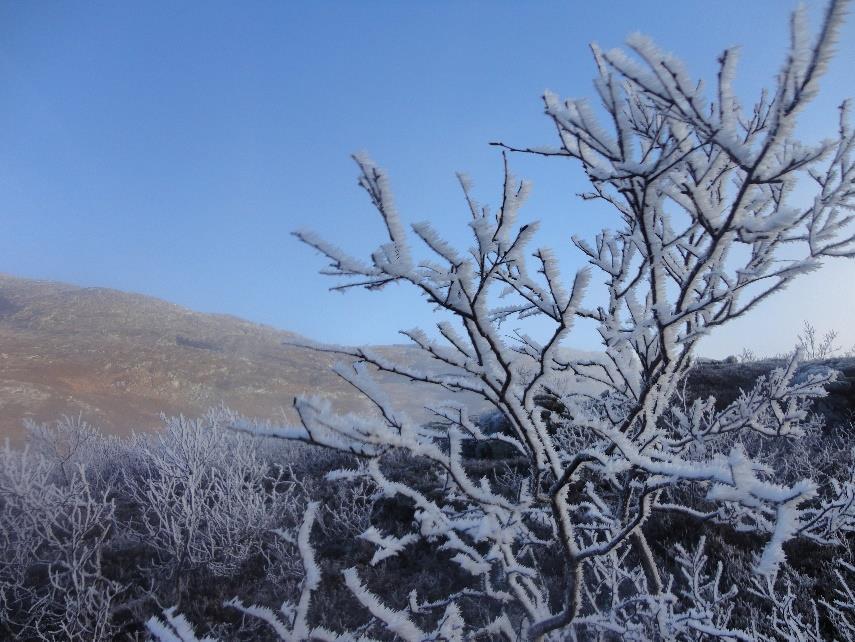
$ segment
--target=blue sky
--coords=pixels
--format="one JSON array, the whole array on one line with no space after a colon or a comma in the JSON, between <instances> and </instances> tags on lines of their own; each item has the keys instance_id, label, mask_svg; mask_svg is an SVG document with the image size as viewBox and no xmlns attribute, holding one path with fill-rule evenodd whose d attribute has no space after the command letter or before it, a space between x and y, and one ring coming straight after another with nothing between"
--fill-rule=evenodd
<instances>
[{"instance_id":1,"label":"blue sky","mask_svg":"<svg viewBox=\"0 0 855 642\"><path fill-rule=\"evenodd\" d=\"M3 2L0 11L0 272L140 292L204 311L229 313L336 343L399 342L398 329L431 323L430 311L416 295L399 286L380 293L329 294L330 281L316 274L323 260L288 234L296 228L311 227L357 254L367 255L381 237L380 224L356 183L351 153L365 149L390 172L403 216L410 221L429 219L461 245L466 214L453 173L461 169L472 175L482 201L496 201L501 178L500 156L487 143L493 139L521 145L553 144L555 139L538 98L546 87L564 96L592 96L589 41L616 47L632 31L642 31L685 59L693 75L712 77L720 50L735 43L744 46L737 87L747 97L769 83L784 59L788 14L796 4L787 0L623 1L606 3L574 2ZM855 265L838 261L770 302L753 316L708 339L703 351L720 357L748 346L764 354L788 349L805 318L821 329L837 328L845 348L855 343ZM543 242L566 249L571 232L590 237L609 222L607 212L573 197L585 187L582 173L569 161L514 157L514 171L534 181L534 194L522 217L544 219ZM831 136L839 100L855 93L851 64L855 57L855 20L849 20L821 97L803 118L806 137ZM594 348L594 333L582 329L576 347ZM568 274L580 257L564 250ZM807 3L816 22L823 3Z\"/></svg>"}]
</instances>

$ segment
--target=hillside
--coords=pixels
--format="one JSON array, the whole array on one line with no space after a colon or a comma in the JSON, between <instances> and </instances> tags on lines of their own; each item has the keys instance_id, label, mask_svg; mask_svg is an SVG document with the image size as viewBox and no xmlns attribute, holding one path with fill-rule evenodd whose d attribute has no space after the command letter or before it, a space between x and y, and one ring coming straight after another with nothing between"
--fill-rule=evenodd
<instances>
[{"instance_id":1,"label":"hillside","mask_svg":"<svg viewBox=\"0 0 855 642\"><path fill-rule=\"evenodd\" d=\"M287 422L296 420L291 404L295 395L316 394L330 398L340 410L371 410L357 392L329 371L337 356L286 344L306 340L298 335L226 315L200 313L151 297L102 288L88 288L0 275L0 435L20 441L24 418L50 422L64 414L79 415L110 433L122 434L158 428L160 413L197 415L221 402L248 416ZM723 404L733 400L741 389L751 388L755 379L779 363L729 364L712 362L695 367L689 379L690 397L714 394ZM855 360L839 360L830 364L844 373L819 409L839 420L855 411ZM424 385L415 392L412 385L389 378L384 381L390 392L416 419L428 419L421 406L450 394ZM405 346L386 346L379 349L424 369L437 368L421 351ZM456 399L478 410L478 400L464 397Z\"/></svg>"},{"instance_id":2,"label":"hillside","mask_svg":"<svg viewBox=\"0 0 855 642\"><path fill-rule=\"evenodd\" d=\"M298 335L224 315L199 313L150 297L101 288L88 288L0 275L0 434L19 441L25 417L47 422L66 414L82 414L85 419L116 435L158 427L160 413L195 415L220 402L250 416L288 421L296 419L291 406L295 394L322 394L343 410L366 410L366 405L353 389L329 371L337 357L282 343L303 340ZM416 417L433 391L427 390L418 395L398 395ZM423 359L419 352L403 345L381 348L406 360ZM392 392L403 384L388 382Z\"/></svg>"}]
</instances>

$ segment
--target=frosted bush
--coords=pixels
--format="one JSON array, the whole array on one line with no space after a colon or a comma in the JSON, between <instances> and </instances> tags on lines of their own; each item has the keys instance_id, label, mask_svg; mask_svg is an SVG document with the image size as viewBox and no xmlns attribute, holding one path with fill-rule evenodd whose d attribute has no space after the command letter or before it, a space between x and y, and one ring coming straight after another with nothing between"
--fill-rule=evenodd
<instances>
[{"instance_id":1,"label":"frosted bush","mask_svg":"<svg viewBox=\"0 0 855 642\"><path fill-rule=\"evenodd\" d=\"M90 641L109 638L113 632L112 612L124 587L103 575L102 556L108 541L116 529L115 508L108 489L99 489L92 483L83 465L67 466L57 475L56 460L28 450L15 451L7 444L0 452L0 596L0 630L12 637L22 639Z\"/></svg>"},{"instance_id":2,"label":"frosted bush","mask_svg":"<svg viewBox=\"0 0 855 642\"><path fill-rule=\"evenodd\" d=\"M215 575L228 576L237 572L245 561L259 552L267 533L276 526L289 501L297 501L290 492L273 493L272 489L282 478L282 470L271 466L258 452L258 444L237 433L227 430L220 415L212 413L203 419L191 420L180 417L166 418L163 432L152 438L141 457L140 470L126 480L127 491L139 509L139 523L134 525L135 536L156 552L151 570L175 581L177 594L181 593L181 581L190 570L203 569Z\"/></svg>"},{"instance_id":3,"label":"frosted bush","mask_svg":"<svg viewBox=\"0 0 855 642\"><path fill-rule=\"evenodd\" d=\"M818 486L811 476L781 478L757 448L751 455L739 440L798 443L809 429L808 407L837 376L826 367L799 374L799 353L722 409L711 399L697 399L683 409L673 404L699 341L831 257L855 255L850 213L855 205L855 165L848 103L841 106L837 137L814 144L795 139L796 116L816 95L842 21L845 2L831 2L817 37L810 37L804 8L793 14L791 46L773 92L763 92L753 107L742 108L733 88L737 51L723 52L716 80L708 87L691 78L681 62L642 36L631 36L628 51L593 49L599 112L587 102L545 94L546 112L560 136L557 148L504 146L505 173L500 203L494 210L477 202L469 179L460 176L472 246L455 249L426 222L412 224L409 234L394 204L387 175L366 156L357 156L361 184L383 220L388 237L364 260L353 257L310 231L296 235L330 259L324 273L342 279L335 289L359 287L377 291L394 282L409 284L455 320L439 322L433 335L416 328L403 333L441 367L427 372L371 349L312 345L344 359L334 372L373 402L375 416L336 415L322 398L297 399L300 426L235 426L265 436L317 444L364 458L366 473L384 495L415 507L411 532L394 536L369 528L362 537L375 545L380 566L424 540L442 550L469 580L466 587L436 602L413 593L408 604L387 604L355 567L343 571L344 582L376 624L403 640L469 639L481 636L561 640L593 635L748 638L752 627L732 628L725 603L731 591L718 589L721 571L704 571L703 555L680 547L675 558L653 548L646 534L672 515L752 535L753 574L771 588L770 599L787 604L775 581L787 561L784 546L799 536L831 543L847 522L847 483ZM517 223L530 185L511 176L508 152L572 158L581 164L591 184L584 197L611 205L617 218L592 240L572 238L588 265L567 280L549 248L530 248L538 225ZM472 477L462 452L472 442L500 441L527 464L519 492L512 496L488 477ZM377 373L447 390L447 404L430 407L435 420L427 426L412 421L376 383ZM602 358L577 359L563 349L578 323L594 324L602 340ZM395 451L404 451L446 481L442 492L399 474L388 462ZM509 427L489 434L454 399L455 391L478 395ZM547 334L504 333L503 324L536 316L551 325ZM585 303L595 274L606 283L602 304ZM674 570L691 568L690 588L674 594ZM814 188L806 207L796 203L792 192L807 180ZM321 639L349 639L350 634L323 632ZM419 241L431 258L421 259L411 239ZM280 635L292 640L294 629L285 621ZM303 592L316 586L309 576Z\"/></svg>"}]
</instances>

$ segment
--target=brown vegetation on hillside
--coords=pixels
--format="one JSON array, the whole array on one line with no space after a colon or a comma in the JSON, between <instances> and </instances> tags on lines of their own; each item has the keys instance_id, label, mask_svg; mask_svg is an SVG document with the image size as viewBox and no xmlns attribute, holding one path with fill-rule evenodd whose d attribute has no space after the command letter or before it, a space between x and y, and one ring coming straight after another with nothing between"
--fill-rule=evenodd
<instances>
[{"instance_id":1,"label":"brown vegetation on hillside","mask_svg":"<svg viewBox=\"0 0 855 642\"><path fill-rule=\"evenodd\" d=\"M52 421L63 415L81 415L108 433L121 434L158 428L161 414L196 416L221 403L249 416L280 421L293 421L292 399L297 395L321 394L343 410L368 410L367 402L330 370L337 357L288 344L306 340L298 335L225 315L200 313L151 297L100 288L88 288L0 275L0 434L18 442L23 436L23 420ZM400 345L383 348L405 358L420 358L417 352ZM408 393L411 413L418 414L425 399ZM403 384L389 382L393 391Z\"/></svg>"}]
</instances>

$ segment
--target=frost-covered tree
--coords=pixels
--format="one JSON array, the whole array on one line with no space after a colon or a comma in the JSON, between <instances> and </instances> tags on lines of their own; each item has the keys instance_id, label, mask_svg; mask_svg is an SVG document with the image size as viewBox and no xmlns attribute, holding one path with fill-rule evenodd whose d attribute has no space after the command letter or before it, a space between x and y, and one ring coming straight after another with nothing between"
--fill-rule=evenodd
<instances>
[{"instance_id":1,"label":"frost-covered tree","mask_svg":"<svg viewBox=\"0 0 855 642\"><path fill-rule=\"evenodd\" d=\"M710 397L679 406L673 402L700 338L748 312L798 276L819 268L822 258L855 256L855 239L850 228L855 197L855 165L848 103L841 104L836 138L809 145L795 138L797 116L817 93L844 15L844 1L831 1L817 36L810 36L803 8L793 14L791 43L775 88L744 109L734 91L737 50L724 51L712 86L692 80L682 63L640 35L629 38L629 51L593 49L599 106L546 94L545 107L561 142L555 148L504 148L505 170L501 201L495 211L476 203L468 179L460 178L474 244L455 249L426 222L413 224L409 235L394 203L386 174L367 158L358 156L359 181L383 219L389 237L363 262L308 231L296 235L331 260L324 273L343 279L336 289L408 283L456 321L439 323L435 335L416 329L403 333L443 367L426 372L370 349L314 346L352 359L335 371L375 404L376 416L337 416L324 401L302 397L294 402L302 425L282 428L242 426L265 435L314 443L360 455L367 463L352 474L369 477L384 494L415 506L414 531L401 537L370 528L363 537L378 547L374 564L402 554L420 538L436 544L471 580L465 589L436 601L413 593L407 605L384 603L354 568L344 571L344 581L374 619L403 640L466 639L487 635L540 640L612 635L629 639L718 637L745 640L755 633L731 626L728 602L739 588L720 587L722 570L706 563L703 540L663 552L650 546L648 530L670 515L754 534L753 570L759 584L774 587L788 541L799 536L830 544L852 528L851 479L818 486L811 478L784 480L741 444L743 435L777 444L802 438L809 401L823 395L835 372L821 368L798 372L798 354L724 409ZM565 279L551 250L531 247L538 225L517 223L529 186L510 175L510 151L571 158L580 162L591 184L584 198L603 201L613 208L618 222L592 239L572 238L589 265ZM375 381L379 372L448 390L448 404L430 408L436 421L424 427L401 412ZM485 477L473 479L461 452L469 441L500 440L517 455L519 480L512 490ZM308 563L305 590L287 623L267 611L256 611L288 640L300 631L323 640L359 637L312 628L306 617L310 596L318 581L315 565ZM454 399L454 392L477 394L507 420L507 431L487 434ZM392 453L402 451L432 466L438 489L397 479L386 464ZM579 321L595 324L602 339L602 359L573 359L563 347ZM502 323L537 315L552 323L548 336L507 335ZM590 305L585 296L596 273L606 281L602 305ZM301 552L311 561L311 512L300 537ZM423 242L433 258L418 260L410 238ZM793 195L797 187L814 189L806 207Z\"/></svg>"}]
</instances>

